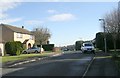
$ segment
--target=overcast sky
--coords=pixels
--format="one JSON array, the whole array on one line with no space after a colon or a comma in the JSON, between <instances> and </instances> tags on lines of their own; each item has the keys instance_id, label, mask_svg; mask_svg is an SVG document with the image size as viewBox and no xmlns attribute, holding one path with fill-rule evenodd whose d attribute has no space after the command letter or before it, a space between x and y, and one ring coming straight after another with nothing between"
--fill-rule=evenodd
<instances>
[{"instance_id":1,"label":"overcast sky","mask_svg":"<svg viewBox=\"0 0 120 78\"><path fill-rule=\"evenodd\" d=\"M73 3L73 0L63 0L68 2L59 2L59 0L44 0L44 3L43 0L34 2L33 0L24 2L22 2L19 0L18 1L20 2L8 2L0 3L0 23L3 23L13 25L20 27L23 26L27 29L31 31L33 28L41 26L46 27L49 29L50 29L52 35L50 41L50 43L52 43L56 45L57 46L70 45L74 44L76 40L91 40L95 38L95 34L98 32L102 31L101 26L100 28L100 23L98 19L103 17L105 14L109 12L115 8L117 8L117 2L84 2L76 0ZM45 2L46 1L48 2ZM56 2L53 2L54 1Z\"/></svg>"}]
</instances>

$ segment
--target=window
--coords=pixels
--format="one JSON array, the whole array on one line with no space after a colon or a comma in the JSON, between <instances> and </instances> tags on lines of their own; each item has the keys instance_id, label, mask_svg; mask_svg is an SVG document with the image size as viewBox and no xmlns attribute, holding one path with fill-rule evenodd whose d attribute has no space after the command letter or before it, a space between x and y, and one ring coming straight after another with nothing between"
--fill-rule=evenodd
<instances>
[{"instance_id":1,"label":"window","mask_svg":"<svg viewBox=\"0 0 120 78\"><path fill-rule=\"evenodd\" d=\"M85 44L85 46L92 46L92 44Z\"/></svg>"},{"instance_id":2,"label":"window","mask_svg":"<svg viewBox=\"0 0 120 78\"><path fill-rule=\"evenodd\" d=\"M34 36L32 35L30 35L30 39L33 40L34 38Z\"/></svg>"},{"instance_id":3,"label":"window","mask_svg":"<svg viewBox=\"0 0 120 78\"><path fill-rule=\"evenodd\" d=\"M17 38L22 38L22 34L21 33L17 33Z\"/></svg>"}]
</instances>

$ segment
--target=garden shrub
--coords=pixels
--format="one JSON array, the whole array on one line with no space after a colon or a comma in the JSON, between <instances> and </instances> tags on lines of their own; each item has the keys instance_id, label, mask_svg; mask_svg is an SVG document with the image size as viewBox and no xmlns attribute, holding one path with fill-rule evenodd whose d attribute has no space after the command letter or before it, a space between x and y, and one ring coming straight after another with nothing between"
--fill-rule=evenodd
<instances>
[{"instance_id":1,"label":"garden shrub","mask_svg":"<svg viewBox=\"0 0 120 78\"><path fill-rule=\"evenodd\" d=\"M22 43L18 41L14 41L10 42L7 42L5 45L5 49L7 54L14 55L20 55L23 49Z\"/></svg>"}]
</instances>

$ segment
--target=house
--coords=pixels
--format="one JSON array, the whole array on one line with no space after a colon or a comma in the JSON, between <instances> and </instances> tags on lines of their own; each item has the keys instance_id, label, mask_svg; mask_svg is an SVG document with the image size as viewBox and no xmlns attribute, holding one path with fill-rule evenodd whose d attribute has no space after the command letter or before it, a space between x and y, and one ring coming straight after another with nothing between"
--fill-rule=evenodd
<instances>
[{"instance_id":1,"label":"house","mask_svg":"<svg viewBox=\"0 0 120 78\"><path fill-rule=\"evenodd\" d=\"M24 44L25 47L28 48L32 47L35 42L35 38L33 34L29 31L23 28L25 27L23 26L20 28L18 27L5 24L0 24L0 48L2 56L4 56L5 48L5 43L11 41L19 41Z\"/></svg>"}]
</instances>

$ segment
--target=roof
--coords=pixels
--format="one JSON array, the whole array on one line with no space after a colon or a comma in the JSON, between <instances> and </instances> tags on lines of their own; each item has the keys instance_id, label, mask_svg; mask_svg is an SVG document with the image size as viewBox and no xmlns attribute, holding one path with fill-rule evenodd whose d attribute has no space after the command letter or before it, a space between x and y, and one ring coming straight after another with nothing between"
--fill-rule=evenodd
<instances>
[{"instance_id":1,"label":"roof","mask_svg":"<svg viewBox=\"0 0 120 78\"><path fill-rule=\"evenodd\" d=\"M18 27L5 24L0 24L0 26L4 26L15 32L27 34L31 34L31 32L23 28Z\"/></svg>"},{"instance_id":2,"label":"roof","mask_svg":"<svg viewBox=\"0 0 120 78\"><path fill-rule=\"evenodd\" d=\"M29 40L30 39L26 39L23 43L24 44L26 44Z\"/></svg>"}]
</instances>

